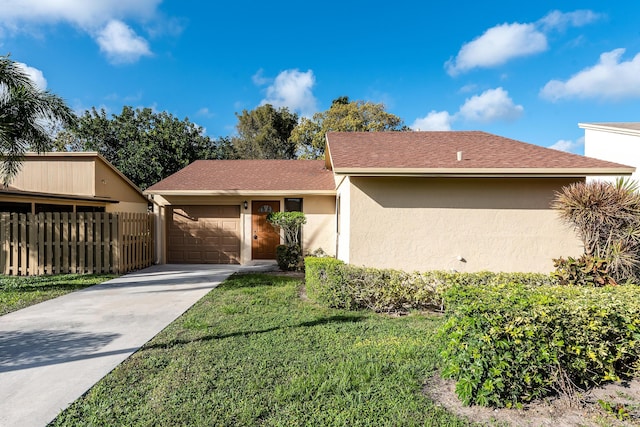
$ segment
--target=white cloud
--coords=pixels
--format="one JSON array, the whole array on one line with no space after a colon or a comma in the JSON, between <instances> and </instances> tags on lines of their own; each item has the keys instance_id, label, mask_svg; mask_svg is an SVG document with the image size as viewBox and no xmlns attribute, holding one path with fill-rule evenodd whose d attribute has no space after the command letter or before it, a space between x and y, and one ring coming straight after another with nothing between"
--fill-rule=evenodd
<instances>
[{"instance_id":1,"label":"white cloud","mask_svg":"<svg viewBox=\"0 0 640 427\"><path fill-rule=\"evenodd\" d=\"M148 43L145 39L137 35L131 28L121 21L112 20L101 30L97 34L96 39L101 51L105 53L109 60L113 63L128 63L135 62L143 56L147 56L151 55Z\"/></svg>"},{"instance_id":2,"label":"white cloud","mask_svg":"<svg viewBox=\"0 0 640 427\"><path fill-rule=\"evenodd\" d=\"M474 40L462 46L456 57L446 63L447 72L452 76L479 67L492 67L504 64L509 60L518 57L527 56L547 50L547 40L545 35L536 29L535 25L515 23L513 24L502 24L489 29L482 35Z\"/></svg>"},{"instance_id":3,"label":"white cloud","mask_svg":"<svg viewBox=\"0 0 640 427\"><path fill-rule=\"evenodd\" d=\"M196 115L199 116L210 118L215 116L215 113L211 112L207 107L202 107L204 108L200 108L197 112Z\"/></svg>"},{"instance_id":4,"label":"white cloud","mask_svg":"<svg viewBox=\"0 0 640 427\"><path fill-rule=\"evenodd\" d=\"M15 64L19 65L30 78L37 88L41 90L46 90L47 86L47 81L44 76L42 71L33 67L31 67L23 63L18 62Z\"/></svg>"},{"instance_id":5,"label":"white cloud","mask_svg":"<svg viewBox=\"0 0 640 427\"><path fill-rule=\"evenodd\" d=\"M517 119L522 115L524 108L520 105L515 105L513 101L502 87L491 89L467 99L460 108L458 115L466 120L486 123L501 120L511 121Z\"/></svg>"},{"instance_id":6,"label":"white cloud","mask_svg":"<svg viewBox=\"0 0 640 427\"><path fill-rule=\"evenodd\" d=\"M553 101L565 98L593 98L612 99L635 98L640 97L640 53L629 61L620 61L625 51L624 47L609 52L601 53L599 62L595 65L582 70L565 81L557 80L550 80L542 89L540 94L543 98Z\"/></svg>"},{"instance_id":7,"label":"white cloud","mask_svg":"<svg viewBox=\"0 0 640 427\"><path fill-rule=\"evenodd\" d=\"M66 22L77 25L85 29L92 29L100 26L112 19L130 17L146 19L150 18L155 14L155 10L162 0L117 0L57 0L53 1L33 0L3 0L0 4L0 15L5 23L19 23L23 22L36 23L47 23Z\"/></svg>"},{"instance_id":8,"label":"white cloud","mask_svg":"<svg viewBox=\"0 0 640 427\"><path fill-rule=\"evenodd\" d=\"M151 54L148 42L142 37L136 34L123 20L130 19L138 20L147 24L152 20L156 18L163 22L173 22L160 19L155 11L162 0L53 0L46 1L40 0L2 0L0 4L0 15L2 19L0 26L0 34L4 32L9 34L28 31L33 34L39 33L38 26L45 24L56 24L60 23L73 25L90 35L98 44L100 48L111 62L116 63L135 62L143 56ZM152 30L157 33L158 29Z\"/></svg>"},{"instance_id":9,"label":"white cloud","mask_svg":"<svg viewBox=\"0 0 640 427\"><path fill-rule=\"evenodd\" d=\"M506 23L490 28L477 38L463 45L457 55L445 63L446 71L452 76L477 68L489 68L502 65L512 59L536 54L548 50L547 32L553 30L561 30L569 26L576 27L582 26L600 19L601 15L595 13L589 10L581 10L565 13L556 10L551 12L537 22L531 23Z\"/></svg>"},{"instance_id":10,"label":"white cloud","mask_svg":"<svg viewBox=\"0 0 640 427\"><path fill-rule=\"evenodd\" d=\"M460 93L469 93L474 91L479 87L477 86L479 85L471 83L473 84L468 84L461 87L458 91Z\"/></svg>"},{"instance_id":11,"label":"white cloud","mask_svg":"<svg viewBox=\"0 0 640 427\"><path fill-rule=\"evenodd\" d=\"M311 90L315 84L315 77L312 70L305 72L301 72L296 69L282 71L277 77L272 84L267 88L266 97L261 103L261 105L270 104L276 107L286 107L291 110L300 112L304 116L309 116L317 111L317 101Z\"/></svg>"},{"instance_id":12,"label":"white cloud","mask_svg":"<svg viewBox=\"0 0 640 427\"><path fill-rule=\"evenodd\" d=\"M584 151L584 137L579 137L576 141L566 140L559 140L554 144L548 147L554 149L561 151L579 154Z\"/></svg>"},{"instance_id":13,"label":"white cloud","mask_svg":"<svg viewBox=\"0 0 640 427\"><path fill-rule=\"evenodd\" d=\"M451 130L451 122L455 119L447 111L443 111L439 112L432 110L428 115L422 118L416 119L410 128L414 130L429 131L447 131Z\"/></svg>"},{"instance_id":14,"label":"white cloud","mask_svg":"<svg viewBox=\"0 0 640 427\"><path fill-rule=\"evenodd\" d=\"M578 27L589 24L601 18L603 16L590 10L577 10L572 12L564 13L555 9L537 22L546 30L558 29L562 30L569 26Z\"/></svg>"},{"instance_id":15,"label":"white cloud","mask_svg":"<svg viewBox=\"0 0 640 427\"><path fill-rule=\"evenodd\" d=\"M254 84L258 86L262 86L270 82L272 80L270 79L265 77L264 75L264 71L261 67L252 77L252 80Z\"/></svg>"},{"instance_id":16,"label":"white cloud","mask_svg":"<svg viewBox=\"0 0 640 427\"><path fill-rule=\"evenodd\" d=\"M416 119L410 127L415 130L450 130L453 123L460 120L485 123L497 121L510 121L515 120L521 116L524 110L523 106L515 104L509 96L508 92L499 86L497 89L490 89L479 95L475 95L467 99L455 114L451 114L446 111L431 111L426 117Z\"/></svg>"}]
</instances>

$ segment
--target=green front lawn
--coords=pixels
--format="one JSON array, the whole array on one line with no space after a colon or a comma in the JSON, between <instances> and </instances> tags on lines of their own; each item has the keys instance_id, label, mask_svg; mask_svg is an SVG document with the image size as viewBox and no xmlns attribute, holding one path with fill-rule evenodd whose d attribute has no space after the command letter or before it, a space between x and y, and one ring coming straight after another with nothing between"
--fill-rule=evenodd
<instances>
[{"instance_id":1,"label":"green front lawn","mask_svg":"<svg viewBox=\"0 0 640 427\"><path fill-rule=\"evenodd\" d=\"M6 314L77 290L100 283L113 278L117 276L108 274L96 275L65 274L67 275L35 276L6 276L0 275L0 315Z\"/></svg>"},{"instance_id":2,"label":"green front lawn","mask_svg":"<svg viewBox=\"0 0 640 427\"><path fill-rule=\"evenodd\" d=\"M231 278L214 290L96 385L55 420L52 425L97 425L282 426L300 425L319 426L401 426L405 425L460 426L469 424L437 406L421 393L423 382L438 368L438 345L433 335L442 322L441 317L417 314L401 317L392 317L366 312L353 312L321 308L300 298L301 281L293 278L267 275L239 275Z\"/></svg>"}]
</instances>

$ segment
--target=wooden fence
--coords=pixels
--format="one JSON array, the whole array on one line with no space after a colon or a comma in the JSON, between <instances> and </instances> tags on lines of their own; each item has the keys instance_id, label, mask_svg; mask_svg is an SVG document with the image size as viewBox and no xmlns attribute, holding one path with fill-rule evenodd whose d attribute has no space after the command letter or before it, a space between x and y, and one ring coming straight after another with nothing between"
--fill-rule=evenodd
<instances>
[{"instance_id":1,"label":"wooden fence","mask_svg":"<svg viewBox=\"0 0 640 427\"><path fill-rule=\"evenodd\" d=\"M32 214L0 213L0 273L7 275L31 275L81 273L113 273L120 274L146 267L154 262L154 226L153 215L140 213L48 213Z\"/></svg>"}]
</instances>

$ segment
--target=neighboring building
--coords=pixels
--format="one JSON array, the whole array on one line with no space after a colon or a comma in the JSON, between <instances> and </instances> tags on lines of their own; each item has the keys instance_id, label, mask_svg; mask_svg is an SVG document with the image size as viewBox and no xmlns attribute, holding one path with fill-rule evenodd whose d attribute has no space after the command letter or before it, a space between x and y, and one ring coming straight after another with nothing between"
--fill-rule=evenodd
<instances>
[{"instance_id":1,"label":"neighboring building","mask_svg":"<svg viewBox=\"0 0 640 427\"><path fill-rule=\"evenodd\" d=\"M160 219L156 251L159 263L239 263L244 264L257 259L275 259L275 248L280 242L280 237L266 221L267 214L272 211L303 211L306 215L307 221L302 234L302 247L308 251L320 248L333 254L335 248L335 186L331 172L325 169L323 161L281 160L199 160L147 189L146 193L151 195L157 205Z\"/></svg>"},{"instance_id":2,"label":"neighboring building","mask_svg":"<svg viewBox=\"0 0 640 427\"><path fill-rule=\"evenodd\" d=\"M637 170L640 166L640 122L609 122L605 123L579 123L578 126L585 130L585 156L632 165L637 169L630 177L635 180L640 180L640 171ZM591 177L588 179L600 179L609 181L613 181L618 177L612 176L601 176L597 177Z\"/></svg>"},{"instance_id":3,"label":"neighboring building","mask_svg":"<svg viewBox=\"0 0 640 427\"><path fill-rule=\"evenodd\" d=\"M142 191L105 159L96 152L54 152L40 154L28 153L25 157L20 171L7 188L0 186L0 212L36 213L47 212L147 212L150 204L147 198Z\"/></svg>"},{"instance_id":4,"label":"neighboring building","mask_svg":"<svg viewBox=\"0 0 640 427\"><path fill-rule=\"evenodd\" d=\"M633 167L553 150L481 132L338 132L327 134L326 161L290 160L198 161L148 189L158 206L160 234L167 237L158 240L159 262L247 263L256 259L273 259L279 239L263 221L267 211L274 210L302 210L310 221L303 228L303 251L312 251L320 247L328 253L352 264L409 270L506 271L547 272L553 270L552 257L578 255L583 250L574 232L560 221L550 205L556 191L567 185L594 175L630 175Z\"/></svg>"}]
</instances>

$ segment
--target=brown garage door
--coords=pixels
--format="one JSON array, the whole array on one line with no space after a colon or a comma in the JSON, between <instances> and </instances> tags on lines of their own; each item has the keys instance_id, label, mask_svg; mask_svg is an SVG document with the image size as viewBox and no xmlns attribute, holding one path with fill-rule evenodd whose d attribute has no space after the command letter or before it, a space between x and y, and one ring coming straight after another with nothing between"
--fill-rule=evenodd
<instances>
[{"instance_id":1,"label":"brown garage door","mask_svg":"<svg viewBox=\"0 0 640 427\"><path fill-rule=\"evenodd\" d=\"M168 263L238 264L240 260L240 206L173 206L172 215L169 225L167 247Z\"/></svg>"}]
</instances>

